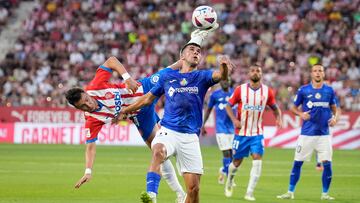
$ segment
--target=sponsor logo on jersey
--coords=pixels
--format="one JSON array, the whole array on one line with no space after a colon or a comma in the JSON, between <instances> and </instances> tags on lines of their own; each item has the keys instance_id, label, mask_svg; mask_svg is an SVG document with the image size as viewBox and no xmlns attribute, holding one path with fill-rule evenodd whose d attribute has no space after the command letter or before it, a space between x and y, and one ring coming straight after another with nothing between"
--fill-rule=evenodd
<instances>
[{"instance_id":1,"label":"sponsor logo on jersey","mask_svg":"<svg viewBox=\"0 0 360 203\"><path fill-rule=\"evenodd\" d=\"M114 97L115 103L115 112L114 116L117 117L120 112L121 108L121 104L122 104L121 100L121 96L120 92L114 92L115 98Z\"/></svg>"},{"instance_id":2,"label":"sponsor logo on jersey","mask_svg":"<svg viewBox=\"0 0 360 203\"><path fill-rule=\"evenodd\" d=\"M188 83L188 82L184 77L180 82L181 87L182 86L186 86Z\"/></svg>"},{"instance_id":3,"label":"sponsor logo on jersey","mask_svg":"<svg viewBox=\"0 0 360 203\"><path fill-rule=\"evenodd\" d=\"M192 94L198 94L199 90L198 91L198 87L184 87L176 88L170 87L168 91L168 95L171 97L172 97L174 93L184 93L186 92Z\"/></svg>"},{"instance_id":4,"label":"sponsor logo on jersey","mask_svg":"<svg viewBox=\"0 0 360 203\"><path fill-rule=\"evenodd\" d=\"M244 110L260 111L262 111L264 109L263 106L259 105L254 105L256 106L252 105L246 104L243 106Z\"/></svg>"},{"instance_id":5,"label":"sponsor logo on jersey","mask_svg":"<svg viewBox=\"0 0 360 203\"><path fill-rule=\"evenodd\" d=\"M329 108L329 102L316 102L308 101L306 105L310 110L312 107L318 107Z\"/></svg>"},{"instance_id":6,"label":"sponsor logo on jersey","mask_svg":"<svg viewBox=\"0 0 360 203\"><path fill-rule=\"evenodd\" d=\"M171 80L168 82L171 83L178 81L175 79Z\"/></svg>"},{"instance_id":7,"label":"sponsor logo on jersey","mask_svg":"<svg viewBox=\"0 0 360 203\"><path fill-rule=\"evenodd\" d=\"M171 97L172 97L175 91L176 90L172 87L170 87L168 91L168 95Z\"/></svg>"}]
</instances>

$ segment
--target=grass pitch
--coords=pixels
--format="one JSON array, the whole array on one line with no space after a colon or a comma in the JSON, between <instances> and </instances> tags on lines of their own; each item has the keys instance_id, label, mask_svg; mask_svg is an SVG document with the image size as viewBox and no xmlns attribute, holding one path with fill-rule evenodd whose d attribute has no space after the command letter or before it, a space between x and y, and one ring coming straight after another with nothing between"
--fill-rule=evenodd
<instances>
[{"instance_id":1,"label":"grass pitch","mask_svg":"<svg viewBox=\"0 0 360 203\"><path fill-rule=\"evenodd\" d=\"M83 185L80 189L74 189L74 184L84 173L84 146L54 145L16 145L0 144L0 202L29 202L33 203L86 202L122 202L126 203L139 202L140 193L145 190L145 181L146 171L150 162L150 150L144 147L120 147L98 146L92 181ZM321 172L316 172L314 161L304 164L300 180L297 187L294 200L277 200L276 196L287 191L289 176L292 165L294 151L281 149L266 149L264 158L262 175L255 191L257 202L264 202L274 203L279 202L314 203L320 201L321 187ZM239 170L235 179L237 186L234 190L233 198L225 198L223 185L217 183L218 170L221 164L221 154L216 147L202 147L205 170L201 180L200 201L206 203L219 203L244 202L243 197L246 191L251 165L251 159L246 159ZM339 151L334 151L333 166L333 181L329 193L336 198L335 202L347 203L360 201L360 151ZM174 202L175 194L170 190L165 181L161 181L158 199L158 203Z\"/></svg>"}]
</instances>

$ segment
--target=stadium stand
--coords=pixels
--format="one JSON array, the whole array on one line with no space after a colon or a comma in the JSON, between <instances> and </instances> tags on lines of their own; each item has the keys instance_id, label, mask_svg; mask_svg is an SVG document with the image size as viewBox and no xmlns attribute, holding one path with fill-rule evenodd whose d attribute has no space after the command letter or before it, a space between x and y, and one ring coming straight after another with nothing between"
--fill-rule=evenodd
<instances>
[{"instance_id":1,"label":"stadium stand","mask_svg":"<svg viewBox=\"0 0 360 203\"><path fill-rule=\"evenodd\" d=\"M191 22L192 9L197 5L191 0L181 1L173 0L141 1L134 0L128 1L102 0L95 1L45 0L40 2L23 24L23 30L14 47L0 64L0 106L19 106L29 105L62 107L67 105L63 95L68 88L74 86L81 86L91 79L97 66L112 54L121 59L134 77L141 78L175 61L178 57L179 49L188 39L189 34L193 29ZM210 68L216 66L216 54L229 54L237 66L232 76L234 83L238 84L246 79L246 69L251 63L258 62L263 64L264 82L275 88L282 109L289 109L290 101L299 86L309 82L309 66L320 62L325 66L328 81L336 91L342 108L349 111L360 110L360 0L327 1L323 0L285 1L239 1L213 0L214 6L217 11L221 27L204 49L205 58L203 67ZM0 3L0 14L3 8Z\"/></svg>"}]
</instances>

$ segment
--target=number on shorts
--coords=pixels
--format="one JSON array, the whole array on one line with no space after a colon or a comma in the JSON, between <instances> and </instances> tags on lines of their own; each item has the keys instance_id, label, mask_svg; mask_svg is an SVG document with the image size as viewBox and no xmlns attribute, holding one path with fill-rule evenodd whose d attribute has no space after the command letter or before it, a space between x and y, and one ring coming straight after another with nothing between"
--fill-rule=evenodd
<instances>
[{"instance_id":1,"label":"number on shorts","mask_svg":"<svg viewBox=\"0 0 360 203\"><path fill-rule=\"evenodd\" d=\"M297 153L300 153L302 148L299 144L296 148Z\"/></svg>"},{"instance_id":2,"label":"number on shorts","mask_svg":"<svg viewBox=\"0 0 360 203\"><path fill-rule=\"evenodd\" d=\"M238 149L239 145L239 141L238 140L234 140L233 143L233 149Z\"/></svg>"}]
</instances>

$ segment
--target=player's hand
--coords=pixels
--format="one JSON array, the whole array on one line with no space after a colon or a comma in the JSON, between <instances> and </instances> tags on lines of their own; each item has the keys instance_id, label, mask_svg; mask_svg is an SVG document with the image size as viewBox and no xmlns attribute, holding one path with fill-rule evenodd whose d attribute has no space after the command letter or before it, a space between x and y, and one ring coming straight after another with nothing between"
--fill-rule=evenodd
<instances>
[{"instance_id":1,"label":"player's hand","mask_svg":"<svg viewBox=\"0 0 360 203\"><path fill-rule=\"evenodd\" d=\"M241 129L241 122L238 120L237 120L233 122L235 128Z\"/></svg>"},{"instance_id":2,"label":"player's hand","mask_svg":"<svg viewBox=\"0 0 360 203\"><path fill-rule=\"evenodd\" d=\"M203 128L202 126L201 130L201 134L202 136L206 136L207 134L207 132L204 126Z\"/></svg>"},{"instance_id":3,"label":"player's hand","mask_svg":"<svg viewBox=\"0 0 360 203\"><path fill-rule=\"evenodd\" d=\"M126 120L128 116L128 114L122 113L120 110L120 112L117 116L112 119L111 124L117 124L118 122Z\"/></svg>"},{"instance_id":4,"label":"player's hand","mask_svg":"<svg viewBox=\"0 0 360 203\"><path fill-rule=\"evenodd\" d=\"M228 73L232 73L231 72L235 66L231 61L229 57L230 56L224 55L219 55L217 58L218 61L220 65L224 65L222 64L226 65L228 69Z\"/></svg>"},{"instance_id":5,"label":"player's hand","mask_svg":"<svg viewBox=\"0 0 360 203\"><path fill-rule=\"evenodd\" d=\"M216 30L219 26L219 25L217 22L214 26L206 30L201 29L197 29L191 33L191 38L202 37L200 38L205 39L208 35L210 33Z\"/></svg>"},{"instance_id":6,"label":"player's hand","mask_svg":"<svg viewBox=\"0 0 360 203\"><path fill-rule=\"evenodd\" d=\"M310 111L305 111L307 112L302 112L300 115L300 116L304 121L305 119L305 121L310 119L310 113L309 115Z\"/></svg>"},{"instance_id":7,"label":"player's hand","mask_svg":"<svg viewBox=\"0 0 360 203\"><path fill-rule=\"evenodd\" d=\"M84 176L75 184L75 188L77 188L77 189L81 187L81 185L83 185L85 183L90 181L92 177L92 175L90 174L84 174Z\"/></svg>"},{"instance_id":8,"label":"player's hand","mask_svg":"<svg viewBox=\"0 0 360 203\"><path fill-rule=\"evenodd\" d=\"M138 85L140 84L133 79L134 78L130 78L126 80L125 81L126 90L127 88L129 92L130 91L131 94L135 93L140 85Z\"/></svg>"},{"instance_id":9,"label":"player's hand","mask_svg":"<svg viewBox=\"0 0 360 203\"><path fill-rule=\"evenodd\" d=\"M337 121L335 117L333 116L331 119L330 118L328 122L330 127L334 127L337 123Z\"/></svg>"}]
</instances>

